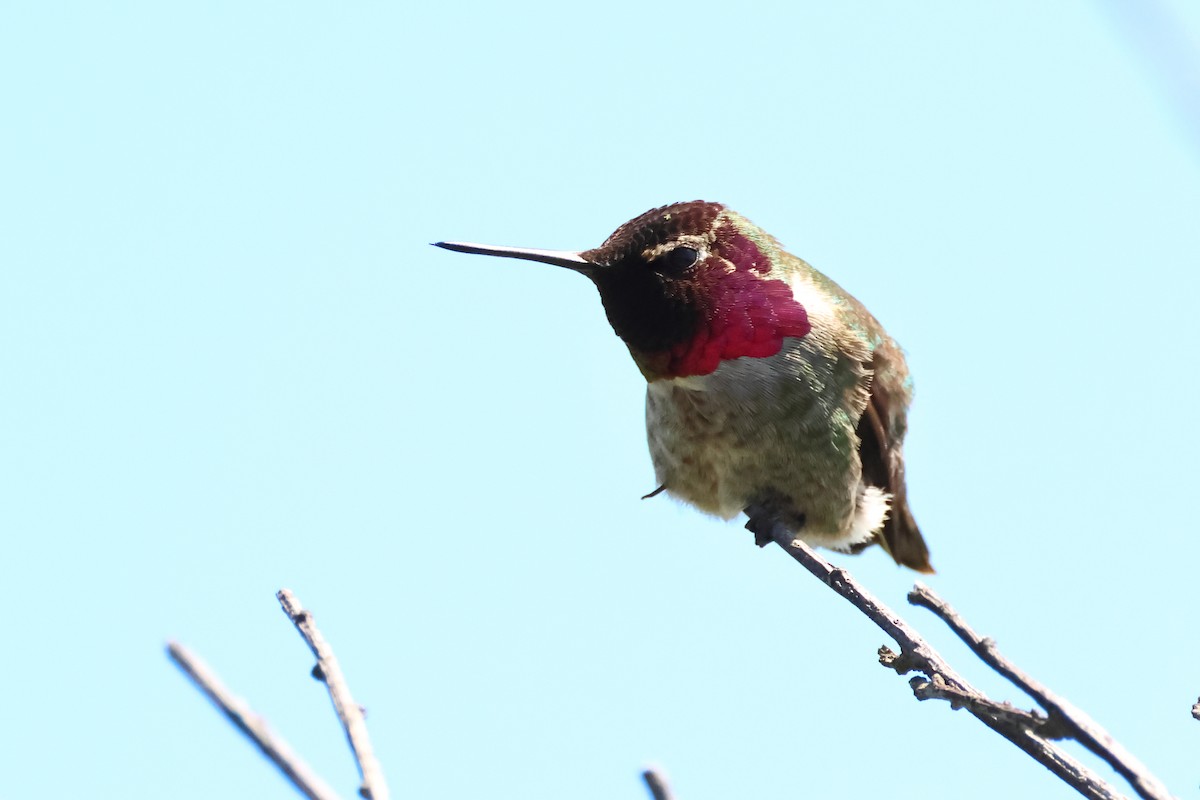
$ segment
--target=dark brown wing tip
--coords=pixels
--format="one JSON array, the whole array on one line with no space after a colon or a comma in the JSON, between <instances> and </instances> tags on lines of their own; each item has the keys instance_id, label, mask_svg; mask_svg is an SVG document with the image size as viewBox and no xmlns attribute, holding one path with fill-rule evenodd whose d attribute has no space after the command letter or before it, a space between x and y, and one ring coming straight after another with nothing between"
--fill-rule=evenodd
<instances>
[{"instance_id":1,"label":"dark brown wing tip","mask_svg":"<svg viewBox=\"0 0 1200 800\"><path fill-rule=\"evenodd\" d=\"M931 565L928 552L923 541L909 541L882 543L886 551L890 554L897 565L911 569L919 573L929 575L936 574L936 570Z\"/></svg>"},{"instance_id":2,"label":"dark brown wing tip","mask_svg":"<svg viewBox=\"0 0 1200 800\"><path fill-rule=\"evenodd\" d=\"M904 532L905 538L896 538L889 542L886 548L898 565L906 567L923 574L937 574L930 562L928 550L918 531L914 528Z\"/></svg>"},{"instance_id":3,"label":"dark brown wing tip","mask_svg":"<svg viewBox=\"0 0 1200 800\"><path fill-rule=\"evenodd\" d=\"M936 574L930 562L929 550L906 504L902 504L893 510L895 517L887 522L878 535L879 541L897 564L923 574Z\"/></svg>"}]
</instances>

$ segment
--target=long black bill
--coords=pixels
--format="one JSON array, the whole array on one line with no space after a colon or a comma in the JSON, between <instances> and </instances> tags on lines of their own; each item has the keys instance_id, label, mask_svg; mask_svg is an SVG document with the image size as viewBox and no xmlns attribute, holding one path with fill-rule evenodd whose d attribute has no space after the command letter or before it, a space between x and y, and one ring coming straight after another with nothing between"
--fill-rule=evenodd
<instances>
[{"instance_id":1,"label":"long black bill","mask_svg":"<svg viewBox=\"0 0 1200 800\"><path fill-rule=\"evenodd\" d=\"M436 242L434 246L458 252L504 257L541 262L563 267L577 271L586 271L595 267L577 252L552 250L527 249L456 242Z\"/></svg>"}]
</instances>

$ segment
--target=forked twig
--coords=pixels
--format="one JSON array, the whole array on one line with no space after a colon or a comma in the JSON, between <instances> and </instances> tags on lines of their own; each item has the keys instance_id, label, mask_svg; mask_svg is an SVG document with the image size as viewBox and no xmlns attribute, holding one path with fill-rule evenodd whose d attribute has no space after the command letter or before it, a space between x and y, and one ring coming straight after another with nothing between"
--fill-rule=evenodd
<instances>
[{"instance_id":1,"label":"forked twig","mask_svg":"<svg viewBox=\"0 0 1200 800\"><path fill-rule=\"evenodd\" d=\"M994 701L968 683L902 618L874 597L845 570L831 565L795 536L787 526L765 516L753 516L747 526L760 539L773 540L790 556L860 611L901 646L900 654L881 647L880 662L901 674L913 671L922 673L926 679L913 682L914 693L920 699L935 697L952 701L1025 752L1085 797L1101 800L1116 800L1123 797L1092 771L1047 739L1062 733L1058 725L1030 712L1021 712ZM1143 793L1143 789L1160 784L1146 772L1147 779L1132 784L1146 800L1169 800L1171 796L1165 793Z\"/></svg>"},{"instance_id":2,"label":"forked twig","mask_svg":"<svg viewBox=\"0 0 1200 800\"><path fill-rule=\"evenodd\" d=\"M952 629L981 660L1038 702L1054 720L1059 722L1067 736L1076 740L1107 762L1130 783L1141 797L1150 799L1171 798L1169 791L1145 766L1122 746L1102 727L1083 712L1019 669L1001 654L992 639L979 636L952 607L925 585L918 582L908 596L911 603L929 609Z\"/></svg>"}]
</instances>

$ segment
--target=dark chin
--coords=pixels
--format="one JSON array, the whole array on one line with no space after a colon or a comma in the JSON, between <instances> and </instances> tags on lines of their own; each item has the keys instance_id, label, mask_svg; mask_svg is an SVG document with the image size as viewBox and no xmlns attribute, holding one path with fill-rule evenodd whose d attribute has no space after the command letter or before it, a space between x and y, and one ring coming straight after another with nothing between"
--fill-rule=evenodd
<instances>
[{"instance_id":1,"label":"dark chin","mask_svg":"<svg viewBox=\"0 0 1200 800\"><path fill-rule=\"evenodd\" d=\"M623 270L618 267L589 275L597 286L609 321L617 335L624 340L631 349L648 354L666 352L679 343L689 341L696 331L699 321L699 314L693 305L684 302L684 298L672 296L658 275L648 270Z\"/></svg>"}]
</instances>

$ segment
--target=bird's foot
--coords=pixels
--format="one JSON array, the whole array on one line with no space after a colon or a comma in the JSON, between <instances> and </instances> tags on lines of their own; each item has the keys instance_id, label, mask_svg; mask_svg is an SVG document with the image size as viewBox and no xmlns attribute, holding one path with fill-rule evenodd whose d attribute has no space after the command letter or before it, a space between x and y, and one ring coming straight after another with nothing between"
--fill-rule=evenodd
<instances>
[{"instance_id":1,"label":"bird's foot","mask_svg":"<svg viewBox=\"0 0 1200 800\"><path fill-rule=\"evenodd\" d=\"M753 520L747 523L747 527L754 535L755 545L760 548L764 548L774 540L770 533L753 527Z\"/></svg>"},{"instance_id":2,"label":"bird's foot","mask_svg":"<svg viewBox=\"0 0 1200 800\"><path fill-rule=\"evenodd\" d=\"M775 526L781 523L786 526L791 533L796 534L803 528L805 521L804 513L781 514L763 504L750 504L745 509L748 519L745 527L755 535L755 543L758 547L762 548L776 540L774 533Z\"/></svg>"},{"instance_id":3,"label":"bird's foot","mask_svg":"<svg viewBox=\"0 0 1200 800\"><path fill-rule=\"evenodd\" d=\"M655 489L651 492L641 497L643 500L652 498L660 494L666 490L666 485L662 484Z\"/></svg>"}]
</instances>

